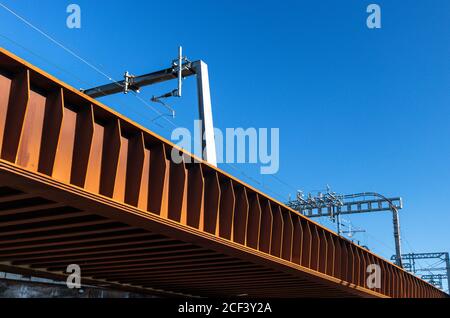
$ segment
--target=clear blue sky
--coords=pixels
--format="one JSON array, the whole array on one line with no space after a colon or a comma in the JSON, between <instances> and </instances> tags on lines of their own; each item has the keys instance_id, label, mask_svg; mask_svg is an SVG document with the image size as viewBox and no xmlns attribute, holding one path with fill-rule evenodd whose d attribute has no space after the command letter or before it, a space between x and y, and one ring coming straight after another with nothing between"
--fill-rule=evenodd
<instances>
[{"instance_id":1,"label":"clear blue sky","mask_svg":"<svg viewBox=\"0 0 450 318\"><path fill-rule=\"evenodd\" d=\"M183 45L186 53L192 60L203 59L209 64L215 126L224 129L228 127L280 127L280 172L276 175L283 183L272 177L260 175L258 165L236 165L240 172L225 166L220 167L281 200L285 200L298 189L310 191L324 188L328 183L339 193L374 191L390 196L403 196L405 208L400 213L405 252L450 251L450 124L450 1L376 1L382 8L382 30L369 30L366 26L366 7L371 1L208 1L23 1L0 0L84 58L116 79L121 78L124 71L140 74L167 67L176 55L178 45ZM105 78L71 56L0 7L0 45L78 88L105 83ZM367 230L367 234L356 236L368 247L386 257L393 254L392 222L390 213L346 217L355 224ZM151 123L155 113L130 96L114 96L102 100L107 104L169 139L171 127L160 121L164 128ZM197 113L194 79L185 80L185 98L170 103L177 111L176 124L190 128ZM82 11L82 27L78 30L66 28L66 6L73 2L80 4ZM164 93L176 83L144 88L141 96L147 100L154 94Z\"/></svg>"}]
</instances>

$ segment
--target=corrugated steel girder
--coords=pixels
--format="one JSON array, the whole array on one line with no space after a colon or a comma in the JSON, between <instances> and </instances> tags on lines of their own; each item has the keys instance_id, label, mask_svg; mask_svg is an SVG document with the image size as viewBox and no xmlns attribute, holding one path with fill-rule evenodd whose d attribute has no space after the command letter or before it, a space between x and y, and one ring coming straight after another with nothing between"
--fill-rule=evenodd
<instances>
[{"instance_id":1,"label":"corrugated steel girder","mask_svg":"<svg viewBox=\"0 0 450 318\"><path fill-rule=\"evenodd\" d=\"M282 204L220 170L198 159L176 164L170 160L170 153L176 146L6 51L1 48L0 61L0 261L9 266L25 267L50 273L62 273L68 264L77 263L89 279L200 296L247 294L251 296L291 297L314 296L411 297L445 297L443 292L368 251L340 237ZM382 288L369 289L366 284L368 264L378 264L382 270ZM185 158L194 159L191 154L184 154Z\"/></svg>"}]
</instances>

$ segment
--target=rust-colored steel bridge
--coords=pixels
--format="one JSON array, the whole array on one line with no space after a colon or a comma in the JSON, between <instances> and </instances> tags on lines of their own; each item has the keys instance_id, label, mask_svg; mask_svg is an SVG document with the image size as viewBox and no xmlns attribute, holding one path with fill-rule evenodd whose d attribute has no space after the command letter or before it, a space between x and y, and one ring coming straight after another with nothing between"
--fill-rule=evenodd
<instances>
[{"instance_id":1,"label":"rust-colored steel bridge","mask_svg":"<svg viewBox=\"0 0 450 318\"><path fill-rule=\"evenodd\" d=\"M34 274L46 277L63 276L68 264L80 264L83 280L102 286L119 286L153 293L201 296L298 297L447 297L445 293L365 249L337 235L286 206L203 161L175 163L170 160L173 144L3 49L0 51L0 269ZM381 288L368 288L366 268L371 263L381 267ZM195 158L186 152L185 158Z\"/></svg>"}]
</instances>

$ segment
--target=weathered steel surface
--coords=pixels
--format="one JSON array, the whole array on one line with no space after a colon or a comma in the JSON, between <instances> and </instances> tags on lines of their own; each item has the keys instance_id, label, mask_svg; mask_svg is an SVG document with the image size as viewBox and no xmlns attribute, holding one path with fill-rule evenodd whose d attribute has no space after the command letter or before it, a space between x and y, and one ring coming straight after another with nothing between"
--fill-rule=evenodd
<instances>
[{"instance_id":1,"label":"weathered steel surface","mask_svg":"<svg viewBox=\"0 0 450 318\"><path fill-rule=\"evenodd\" d=\"M83 277L102 282L110 282L200 296L239 295L283 297L340 297L344 296L375 297L446 297L444 293L374 254L340 237L282 204L205 162L175 164L169 158L174 145L24 61L1 49L0 60L0 262L11 266L29 268L48 273L62 273L70 263L80 264ZM368 264L378 264L382 270L382 288L369 289L366 284Z\"/></svg>"}]
</instances>

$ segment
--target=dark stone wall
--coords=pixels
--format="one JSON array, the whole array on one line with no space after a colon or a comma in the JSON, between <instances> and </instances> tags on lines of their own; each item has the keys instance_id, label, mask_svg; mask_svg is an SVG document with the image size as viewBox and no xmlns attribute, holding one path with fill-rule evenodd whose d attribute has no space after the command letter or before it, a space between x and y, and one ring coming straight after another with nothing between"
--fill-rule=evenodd
<instances>
[{"instance_id":1,"label":"dark stone wall","mask_svg":"<svg viewBox=\"0 0 450 318\"><path fill-rule=\"evenodd\" d=\"M0 298L153 298L155 296L124 291L105 289L90 287L83 287L80 289L70 289L64 284L54 284L20 280L0 279Z\"/></svg>"}]
</instances>

